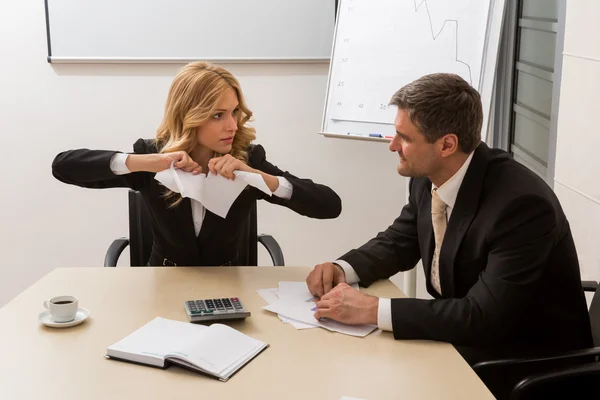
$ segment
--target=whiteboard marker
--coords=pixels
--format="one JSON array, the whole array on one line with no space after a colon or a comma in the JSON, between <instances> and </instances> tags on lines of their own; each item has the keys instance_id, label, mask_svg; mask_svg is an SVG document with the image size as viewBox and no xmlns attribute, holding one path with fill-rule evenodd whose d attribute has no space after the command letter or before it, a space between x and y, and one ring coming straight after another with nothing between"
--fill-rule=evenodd
<instances>
[{"instance_id":1,"label":"whiteboard marker","mask_svg":"<svg viewBox=\"0 0 600 400\"><path fill-rule=\"evenodd\" d=\"M368 134L354 133L347 133L347 135L354 136L369 137L369 135Z\"/></svg>"}]
</instances>

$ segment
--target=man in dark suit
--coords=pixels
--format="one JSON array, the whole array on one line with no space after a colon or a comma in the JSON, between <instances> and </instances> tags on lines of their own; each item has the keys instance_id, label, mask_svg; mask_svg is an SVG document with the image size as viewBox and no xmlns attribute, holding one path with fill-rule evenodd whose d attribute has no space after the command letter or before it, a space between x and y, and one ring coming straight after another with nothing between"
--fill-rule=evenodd
<instances>
[{"instance_id":1,"label":"man in dark suit","mask_svg":"<svg viewBox=\"0 0 600 400\"><path fill-rule=\"evenodd\" d=\"M312 293L320 297L315 317L324 317L351 324L377 324L382 330L392 330L396 339L427 339L453 343L469 363L493 357L519 356L590 347L592 343L589 317L581 284L577 255L568 222L554 193L542 179L515 161L504 151L489 148L480 138L482 123L482 106L478 92L460 77L452 74L435 74L425 76L400 89L390 102L399 108L395 121L396 134L388 148L399 155L398 174L411 178L409 201L393 224L364 245L344 255L334 262L317 265L306 280ZM360 293L347 285L356 282L366 286L379 279L386 279L398 272L412 269L420 259L423 263L428 292L435 298L431 300L406 298L380 299Z\"/></svg>"}]
</instances>

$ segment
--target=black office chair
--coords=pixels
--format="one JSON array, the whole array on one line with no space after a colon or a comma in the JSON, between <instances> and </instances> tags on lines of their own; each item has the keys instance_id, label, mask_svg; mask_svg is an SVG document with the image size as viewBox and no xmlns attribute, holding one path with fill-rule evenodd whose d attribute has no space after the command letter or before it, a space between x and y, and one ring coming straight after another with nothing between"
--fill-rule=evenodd
<instances>
[{"instance_id":1,"label":"black office chair","mask_svg":"<svg viewBox=\"0 0 600 400\"><path fill-rule=\"evenodd\" d=\"M153 244L152 231L149 213L142 197L140 193L131 189L128 194L129 212L129 238L120 238L113 241L106 253L104 264L105 267L116 267L119 256L128 245L130 246L130 266L146 266L150 256ZM251 244L249 247L249 265L256 266L258 263L258 252L257 243L262 244L268 252L272 260L274 266L284 266L284 257L281 248L276 240L272 236L263 234L257 234L257 216L256 205L255 203L249 215L250 220L248 236Z\"/></svg>"},{"instance_id":2,"label":"black office chair","mask_svg":"<svg viewBox=\"0 0 600 400\"><path fill-rule=\"evenodd\" d=\"M481 362L474 365L473 369L486 384L492 393L499 399L509 398L522 400L529 399L562 399L581 398L600 399L600 363L598 359L600 355L600 293L597 282L591 281L582 282L585 291L595 292L589 310L592 329L593 340L596 347L538 358L529 358L494 360Z\"/></svg>"}]
</instances>

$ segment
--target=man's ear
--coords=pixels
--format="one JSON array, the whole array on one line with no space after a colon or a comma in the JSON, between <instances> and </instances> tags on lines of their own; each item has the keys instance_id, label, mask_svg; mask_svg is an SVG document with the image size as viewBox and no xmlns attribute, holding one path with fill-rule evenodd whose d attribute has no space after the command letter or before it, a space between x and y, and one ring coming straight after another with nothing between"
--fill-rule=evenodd
<instances>
[{"instance_id":1,"label":"man's ear","mask_svg":"<svg viewBox=\"0 0 600 400\"><path fill-rule=\"evenodd\" d=\"M447 157L459 151L459 144L458 137L454 133L449 133L441 138L442 144L442 157Z\"/></svg>"}]
</instances>

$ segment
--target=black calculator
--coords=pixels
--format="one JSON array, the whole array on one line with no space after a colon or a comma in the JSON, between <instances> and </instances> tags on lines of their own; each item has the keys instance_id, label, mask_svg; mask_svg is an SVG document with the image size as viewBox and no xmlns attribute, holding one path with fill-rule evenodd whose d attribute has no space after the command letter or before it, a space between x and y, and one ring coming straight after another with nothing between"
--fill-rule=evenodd
<instances>
[{"instance_id":1,"label":"black calculator","mask_svg":"<svg viewBox=\"0 0 600 400\"><path fill-rule=\"evenodd\" d=\"M185 309L190 322L199 322L232 319L241 319L251 316L250 312L246 310L239 298L235 297L228 298L222 298L185 301Z\"/></svg>"}]
</instances>

